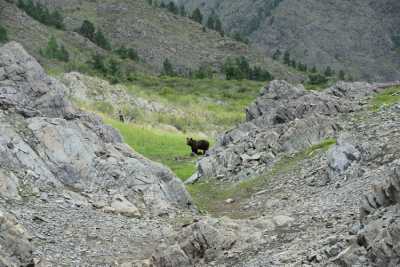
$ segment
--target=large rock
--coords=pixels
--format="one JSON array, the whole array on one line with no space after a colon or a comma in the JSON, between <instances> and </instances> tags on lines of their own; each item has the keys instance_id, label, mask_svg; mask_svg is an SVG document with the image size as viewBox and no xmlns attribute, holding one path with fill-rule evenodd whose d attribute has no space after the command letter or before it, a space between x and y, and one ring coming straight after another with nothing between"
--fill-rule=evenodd
<instances>
[{"instance_id":1,"label":"large rock","mask_svg":"<svg viewBox=\"0 0 400 267\"><path fill-rule=\"evenodd\" d=\"M0 155L1 173L8 173L4 186L9 189L5 194L18 199L17 189L23 178L33 188L43 190L47 187L67 187L89 194L96 200L111 200L115 194L122 194L136 206L154 214L163 214L177 207L186 207L191 200L182 183L167 169L140 156L122 142L120 135L111 127L103 125L100 119L95 116L75 110L65 98L65 88L62 84L46 75L40 65L17 43L9 43L0 49L0 73L3 73L0 82Z\"/></svg>"},{"instance_id":2,"label":"large rock","mask_svg":"<svg viewBox=\"0 0 400 267\"><path fill-rule=\"evenodd\" d=\"M7 214L0 209L0 266L13 267L23 267L34 266L34 261L32 253L33 252L33 248L26 230L19 224L16 221L13 217Z\"/></svg>"},{"instance_id":3,"label":"large rock","mask_svg":"<svg viewBox=\"0 0 400 267\"><path fill-rule=\"evenodd\" d=\"M305 90L302 85L294 86L284 81L273 81L260 92L260 96L246 109L247 121L222 135L219 141L206 158L199 161L198 177L227 177L231 180L239 180L259 174L274 164L284 153L295 153L304 150L313 145L319 144L323 140L330 137L334 137L341 128L337 120L338 115L352 112L360 108L349 95L355 95L354 99L370 93L376 89L373 85L362 83L350 84L340 83L322 92L313 92ZM257 154L257 160L248 161L242 159L253 159ZM359 93L352 93L352 87ZM335 93L338 91L343 94Z\"/></svg>"}]
</instances>

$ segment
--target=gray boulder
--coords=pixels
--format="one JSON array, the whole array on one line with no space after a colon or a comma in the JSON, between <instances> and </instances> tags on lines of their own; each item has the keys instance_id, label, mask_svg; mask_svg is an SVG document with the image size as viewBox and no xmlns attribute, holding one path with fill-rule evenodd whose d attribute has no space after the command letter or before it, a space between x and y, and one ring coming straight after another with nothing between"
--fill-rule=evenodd
<instances>
[{"instance_id":1,"label":"gray boulder","mask_svg":"<svg viewBox=\"0 0 400 267\"><path fill-rule=\"evenodd\" d=\"M168 213L176 208L184 208L192 202L181 181L167 169L142 157L122 142L121 136L112 128L103 124L98 117L74 109L65 97L66 88L59 82L47 76L41 67L19 44L12 42L0 48L0 71L3 75L0 80L0 176L5 182L0 191L5 196L17 199L22 195L55 188L67 187L77 192L88 194L95 201L103 200L111 204L116 195L122 195L135 206L154 215ZM22 180L30 188L27 193L21 188Z\"/></svg>"},{"instance_id":2,"label":"gray boulder","mask_svg":"<svg viewBox=\"0 0 400 267\"><path fill-rule=\"evenodd\" d=\"M349 142L342 137L337 139L337 144L332 147L327 153L328 165L332 174L333 175L338 174L342 174L349 168L353 161L357 161L360 160L361 154L354 146L354 145Z\"/></svg>"},{"instance_id":3,"label":"gray boulder","mask_svg":"<svg viewBox=\"0 0 400 267\"><path fill-rule=\"evenodd\" d=\"M17 222L13 217L1 210L0 211L0 266L14 267L27 266L34 266L33 252L33 248L30 239L31 239L24 228L19 224Z\"/></svg>"}]
</instances>

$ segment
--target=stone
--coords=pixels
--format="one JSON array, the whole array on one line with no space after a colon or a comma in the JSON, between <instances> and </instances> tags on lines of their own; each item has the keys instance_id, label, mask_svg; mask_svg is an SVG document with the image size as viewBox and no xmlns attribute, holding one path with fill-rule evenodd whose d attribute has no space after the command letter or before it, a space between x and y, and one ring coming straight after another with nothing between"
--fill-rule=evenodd
<instances>
[{"instance_id":1,"label":"stone","mask_svg":"<svg viewBox=\"0 0 400 267\"><path fill-rule=\"evenodd\" d=\"M278 215L273 217L273 220L276 225L276 226L281 227L289 226L290 224L294 222L294 219L291 217L284 215Z\"/></svg>"},{"instance_id":2,"label":"stone","mask_svg":"<svg viewBox=\"0 0 400 267\"><path fill-rule=\"evenodd\" d=\"M114 197L110 206L112 209L111 211L115 213L121 214L125 216L132 217L140 217L141 215L139 209L125 198L126 197L119 195L114 196Z\"/></svg>"}]
</instances>

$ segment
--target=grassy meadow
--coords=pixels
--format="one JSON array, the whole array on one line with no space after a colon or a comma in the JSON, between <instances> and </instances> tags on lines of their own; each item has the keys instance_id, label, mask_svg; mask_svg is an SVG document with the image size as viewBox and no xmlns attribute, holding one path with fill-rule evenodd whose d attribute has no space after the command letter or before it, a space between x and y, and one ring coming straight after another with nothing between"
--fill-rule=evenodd
<instances>
[{"instance_id":1,"label":"grassy meadow","mask_svg":"<svg viewBox=\"0 0 400 267\"><path fill-rule=\"evenodd\" d=\"M245 119L245 108L254 100L265 83L245 80L239 81L229 81L217 79L190 79L178 77L162 77L143 74L135 74L133 81L118 85L130 95L158 103L176 109L179 113L145 112L127 103L117 106L106 99L87 102L81 99L73 99L76 105L86 110L94 112L102 116L106 123L119 130L125 141L136 151L150 159L168 166L177 176L184 180L191 176L196 170L196 157L190 156L191 150L186 144L186 137L192 137L198 139L207 139L212 144L217 134L233 127ZM116 115L121 108L126 118L134 118L131 122L121 123ZM89 93L91 98L96 99L102 92L94 85ZM107 90L114 90L111 84Z\"/></svg>"}]
</instances>

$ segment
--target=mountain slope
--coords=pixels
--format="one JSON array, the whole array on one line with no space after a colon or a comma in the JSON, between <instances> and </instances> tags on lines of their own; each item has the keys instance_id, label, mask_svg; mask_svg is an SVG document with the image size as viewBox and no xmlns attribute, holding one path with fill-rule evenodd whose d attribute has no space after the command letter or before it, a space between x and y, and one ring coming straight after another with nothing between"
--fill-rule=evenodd
<instances>
[{"instance_id":1,"label":"mountain slope","mask_svg":"<svg viewBox=\"0 0 400 267\"><path fill-rule=\"evenodd\" d=\"M385 0L380 2L359 0L354 1L280 0L257 1L225 0L206 1L202 0L181 0L189 8L199 7L208 15L213 9L221 18L227 31L232 32L239 32L250 38L252 42L268 54L272 55L276 49L288 50L296 61L300 61L310 66L315 65L321 69L330 66L337 70L344 70L350 73L355 77L370 80L395 80L400 78L400 60L399 43L395 40L399 33L400 20L398 14L400 10L400 2L393 0Z\"/></svg>"},{"instance_id":2,"label":"mountain slope","mask_svg":"<svg viewBox=\"0 0 400 267\"><path fill-rule=\"evenodd\" d=\"M50 8L60 9L64 15L67 31L57 31L34 21L14 6L4 0L0 0L0 4L5 7L0 22L6 25L11 31L10 38L20 42L28 47L32 42L34 46L28 50L36 56L40 56L37 50L45 45L51 33L62 39L75 54L75 58L84 59L98 50L103 51L86 39L73 32L82 24L83 20L87 19L94 23L97 28L101 29L110 40L114 48L123 45L134 48L138 51L139 55L154 72L160 72L164 60L168 58L177 70L197 69L201 65L207 64L219 69L226 57L243 55L249 58L250 62L266 67L276 77L295 79L301 78L300 74L276 62L245 44L222 37L217 32L208 30L204 32L202 26L185 17L176 16L164 10L150 6L146 0L132 1L119 1L115 0L99 1L40 1Z\"/></svg>"}]
</instances>

